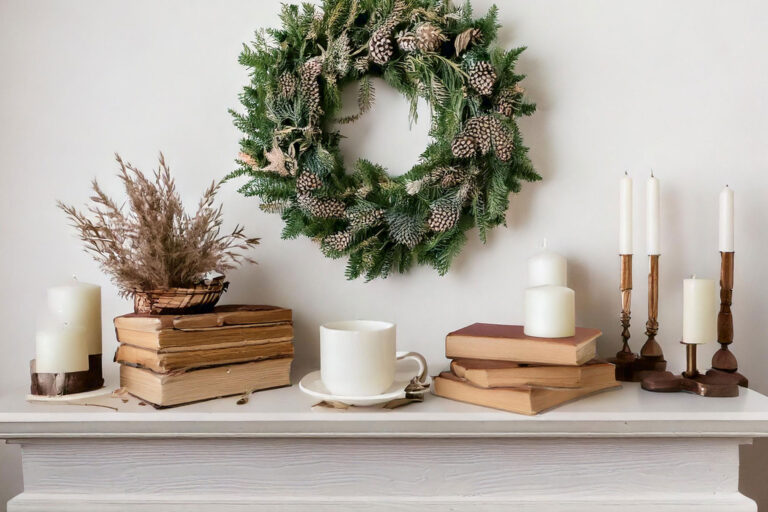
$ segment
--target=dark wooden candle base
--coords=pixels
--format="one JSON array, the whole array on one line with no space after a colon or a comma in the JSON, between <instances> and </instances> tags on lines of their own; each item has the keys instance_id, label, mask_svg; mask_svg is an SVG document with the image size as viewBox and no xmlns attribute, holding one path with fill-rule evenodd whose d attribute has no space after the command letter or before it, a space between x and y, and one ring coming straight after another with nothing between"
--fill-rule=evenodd
<instances>
[{"instance_id":1,"label":"dark wooden candle base","mask_svg":"<svg viewBox=\"0 0 768 512\"><path fill-rule=\"evenodd\" d=\"M650 374L642 380L642 388L649 391L658 392L688 392L707 397L734 397L739 395L739 377L735 374L710 369L706 374L697 374L689 377L684 373L676 376L670 372L658 372Z\"/></svg>"},{"instance_id":2,"label":"dark wooden candle base","mask_svg":"<svg viewBox=\"0 0 768 512\"><path fill-rule=\"evenodd\" d=\"M45 396L58 396L75 394L100 389L105 385L102 374L102 354L89 355L89 369L85 371L62 373L37 373L35 360L30 361L31 383L30 391L32 395Z\"/></svg>"},{"instance_id":3,"label":"dark wooden candle base","mask_svg":"<svg viewBox=\"0 0 768 512\"><path fill-rule=\"evenodd\" d=\"M627 382L639 382L651 372L662 372L666 370L667 361L662 358L653 358L641 356L631 360L622 360L617 357L608 360L615 365L615 376L617 380Z\"/></svg>"}]
</instances>

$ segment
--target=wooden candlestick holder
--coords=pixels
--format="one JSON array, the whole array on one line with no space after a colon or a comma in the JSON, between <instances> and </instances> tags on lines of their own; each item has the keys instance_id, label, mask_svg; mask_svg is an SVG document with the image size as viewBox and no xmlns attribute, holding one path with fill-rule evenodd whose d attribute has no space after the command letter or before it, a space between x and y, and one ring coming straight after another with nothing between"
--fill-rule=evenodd
<instances>
[{"instance_id":1,"label":"wooden candlestick holder","mask_svg":"<svg viewBox=\"0 0 768 512\"><path fill-rule=\"evenodd\" d=\"M721 303L717 321L718 343L722 346L715 353L712 359L712 369L732 375L740 386L748 387L748 379L738 372L738 365L735 355L729 350L729 346L733 341L734 331L732 314L731 310L734 278L734 252L721 252L720 297Z\"/></svg>"},{"instance_id":2,"label":"wooden candlestick holder","mask_svg":"<svg viewBox=\"0 0 768 512\"><path fill-rule=\"evenodd\" d=\"M656 340L659 325L657 320L658 314L659 255L649 255L648 296L648 320L646 324L646 333L648 337L641 350L639 357L632 352L628 345L632 280L632 255L621 255L621 276L622 310L621 316L623 347L611 361L616 367L615 374L618 381L640 381L650 372L657 372L666 370L666 364L661 347Z\"/></svg>"},{"instance_id":3,"label":"wooden candlestick holder","mask_svg":"<svg viewBox=\"0 0 768 512\"><path fill-rule=\"evenodd\" d=\"M710 397L731 397L739 395L739 386L746 387L749 381L737 371L737 360L727 346L733 342L733 322L731 310L734 268L734 252L721 252L721 260L720 295L721 303L717 321L718 341L721 347L712 358L712 368L702 375L696 368L696 344L686 344L687 370L680 375L675 375L670 372L657 372L646 375L642 382L642 387L647 390L658 392L674 392L683 391Z\"/></svg>"},{"instance_id":4,"label":"wooden candlestick holder","mask_svg":"<svg viewBox=\"0 0 768 512\"><path fill-rule=\"evenodd\" d=\"M84 371L61 373L37 373L35 360L30 361L31 384L30 391L31 395L42 397L50 397L79 394L100 389L105 385L102 374L102 354L89 355L89 369Z\"/></svg>"}]
</instances>

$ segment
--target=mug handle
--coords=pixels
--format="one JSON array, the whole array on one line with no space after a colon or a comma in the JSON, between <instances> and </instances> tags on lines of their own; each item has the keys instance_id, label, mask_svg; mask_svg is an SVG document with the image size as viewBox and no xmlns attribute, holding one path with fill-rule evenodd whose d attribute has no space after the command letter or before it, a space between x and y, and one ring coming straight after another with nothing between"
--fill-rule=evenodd
<instances>
[{"instance_id":1,"label":"mug handle","mask_svg":"<svg viewBox=\"0 0 768 512\"><path fill-rule=\"evenodd\" d=\"M416 352L396 352L396 358L398 361L408 359L413 359L418 363L419 367L419 371L417 377L418 381L423 384L426 383L428 371L427 363L424 357L420 354Z\"/></svg>"}]
</instances>

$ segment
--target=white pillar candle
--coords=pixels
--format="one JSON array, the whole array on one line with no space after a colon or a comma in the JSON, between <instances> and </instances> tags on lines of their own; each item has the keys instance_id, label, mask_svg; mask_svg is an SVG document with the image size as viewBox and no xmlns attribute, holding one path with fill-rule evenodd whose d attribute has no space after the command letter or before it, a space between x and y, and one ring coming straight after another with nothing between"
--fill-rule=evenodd
<instances>
[{"instance_id":1,"label":"white pillar candle","mask_svg":"<svg viewBox=\"0 0 768 512\"><path fill-rule=\"evenodd\" d=\"M46 322L46 325L40 327L36 334L35 372L40 373L65 373L89 370L89 357L84 329L58 322Z\"/></svg>"},{"instance_id":2,"label":"white pillar candle","mask_svg":"<svg viewBox=\"0 0 768 512\"><path fill-rule=\"evenodd\" d=\"M570 337L575 335L575 294L573 290L562 286L545 285L526 289L524 304L524 333L528 336L547 338L555 338Z\"/></svg>"},{"instance_id":3,"label":"white pillar candle","mask_svg":"<svg viewBox=\"0 0 768 512\"><path fill-rule=\"evenodd\" d=\"M529 259L528 264L529 286L533 287L538 286L548 285L567 286L567 262L564 257L556 253L546 250L546 242L544 242L545 250Z\"/></svg>"},{"instance_id":4,"label":"white pillar candle","mask_svg":"<svg viewBox=\"0 0 768 512\"><path fill-rule=\"evenodd\" d=\"M660 195L659 180L654 177L653 172L647 182L646 195L646 233L647 255L660 255Z\"/></svg>"},{"instance_id":5,"label":"white pillar candle","mask_svg":"<svg viewBox=\"0 0 768 512\"><path fill-rule=\"evenodd\" d=\"M717 301L715 281L710 279L698 279L694 277L684 280L683 309L683 343L692 344L701 344L711 342L717 339L716 327L717 311Z\"/></svg>"},{"instance_id":6,"label":"white pillar candle","mask_svg":"<svg viewBox=\"0 0 768 512\"><path fill-rule=\"evenodd\" d=\"M619 211L619 254L626 255L633 254L633 183L631 178L625 172L625 176L621 180L620 184Z\"/></svg>"},{"instance_id":7,"label":"white pillar candle","mask_svg":"<svg viewBox=\"0 0 768 512\"><path fill-rule=\"evenodd\" d=\"M719 201L719 250L722 252L734 252L734 191L727 186L720 192Z\"/></svg>"},{"instance_id":8,"label":"white pillar candle","mask_svg":"<svg viewBox=\"0 0 768 512\"><path fill-rule=\"evenodd\" d=\"M89 355L102 354L101 298L101 288L97 285L74 281L69 284L49 288L47 296L49 308L60 323L65 323L72 327L82 329Z\"/></svg>"}]
</instances>

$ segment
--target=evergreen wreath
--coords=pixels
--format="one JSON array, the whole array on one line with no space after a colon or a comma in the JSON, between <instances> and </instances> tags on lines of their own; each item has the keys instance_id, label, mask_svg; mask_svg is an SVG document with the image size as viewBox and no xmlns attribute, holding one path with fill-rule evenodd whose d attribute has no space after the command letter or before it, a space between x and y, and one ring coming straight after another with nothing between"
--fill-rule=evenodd
<instances>
[{"instance_id":1,"label":"evergreen wreath","mask_svg":"<svg viewBox=\"0 0 768 512\"><path fill-rule=\"evenodd\" d=\"M251 81L239 97L246 113L231 111L236 126L244 133L237 168L227 179L246 175L250 180L239 189L244 195L261 197L260 209L281 214L285 224L282 236L287 239L305 235L318 241L326 257L349 257L345 275L351 280L363 275L367 280L409 270L415 263L432 265L443 276L466 240L466 230L476 226L483 243L490 228L504 223L510 192L518 192L522 181L540 180L528 157L515 118L533 114L536 105L527 101L514 66L524 47L507 51L491 45L499 28L495 6L482 18L474 19L469 1L457 8L448 0L323 0L321 8L310 4L282 6L282 28L258 31L251 46L244 45L239 61L250 70ZM415 121L417 101L423 97L431 107L431 141L417 164L402 176L392 177L380 166L361 158L351 173L346 173L339 148L340 134L328 128L334 123L351 123L370 109L375 97L370 77L380 77L411 101L411 121ZM357 81L359 114L339 119L341 87Z\"/></svg>"}]
</instances>

